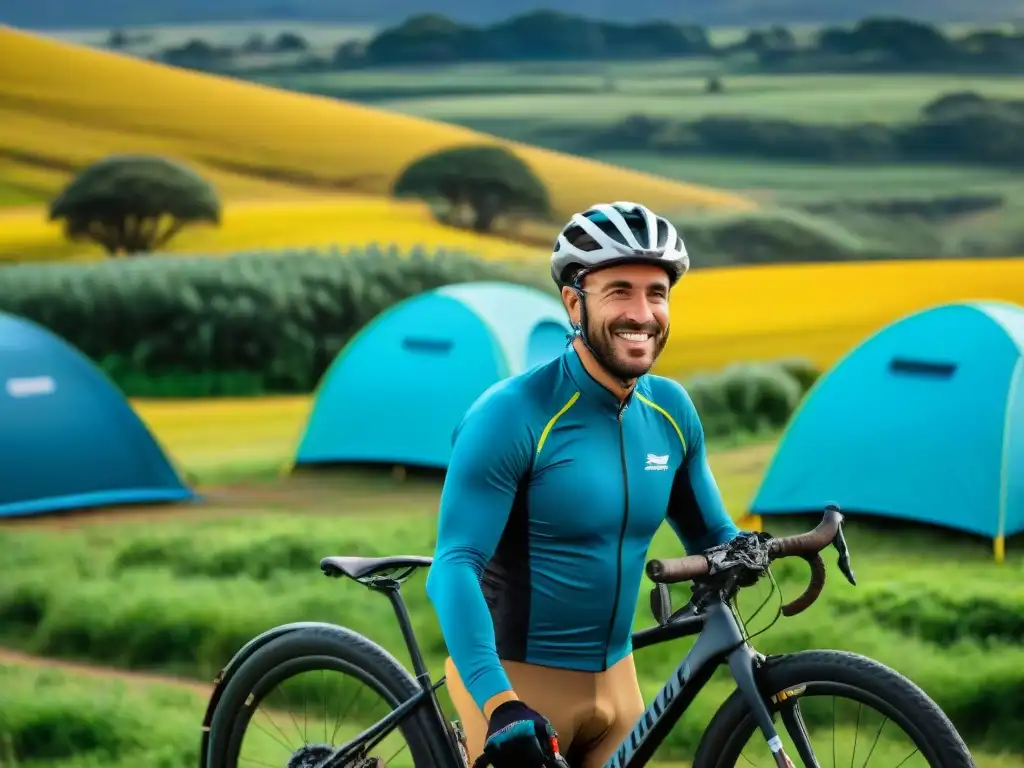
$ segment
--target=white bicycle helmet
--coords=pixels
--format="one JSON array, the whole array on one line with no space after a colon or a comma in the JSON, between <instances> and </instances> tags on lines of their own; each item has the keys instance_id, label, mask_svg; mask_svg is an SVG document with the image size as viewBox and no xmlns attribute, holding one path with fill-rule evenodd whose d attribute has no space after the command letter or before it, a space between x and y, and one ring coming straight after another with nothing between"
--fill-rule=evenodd
<instances>
[{"instance_id":1,"label":"white bicycle helmet","mask_svg":"<svg viewBox=\"0 0 1024 768\"><path fill-rule=\"evenodd\" d=\"M665 269L673 286L689 269L689 257L684 244L672 223L638 203L620 201L609 204L595 204L582 213L575 213L559 234L551 256L551 275L558 286L579 287L579 280L588 273L601 268L628 263L649 263Z\"/></svg>"}]
</instances>

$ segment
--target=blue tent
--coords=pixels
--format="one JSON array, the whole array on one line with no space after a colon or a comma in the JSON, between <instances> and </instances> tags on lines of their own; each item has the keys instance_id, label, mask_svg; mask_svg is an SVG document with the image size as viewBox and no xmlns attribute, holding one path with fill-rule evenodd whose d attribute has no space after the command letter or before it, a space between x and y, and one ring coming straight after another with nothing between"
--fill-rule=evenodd
<instances>
[{"instance_id":1,"label":"blue tent","mask_svg":"<svg viewBox=\"0 0 1024 768\"><path fill-rule=\"evenodd\" d=\"M986 302L942 305L914 314L885 327L854 349L815 384L789 424L751 506L751 515L766 515L820 511L830 499L852 515L879 515L938 525L994 539L997 558L1002 559L1004 537L1024 531L1024 308L1011 304Z\"/></svg>"},{"instance_id":2,"label":"blue tent","mask_svg":"<svg viewBox=\"0 0 1024 768\"><path fill-rule=\"evenodd\" d=\"M23 318L0 313L0 379L3 383L0 406L0 517L23 515L114 504L179 501L193 497L193 492L183 483L156 442L116 386L79 351L48 330Z\"/></svg>"},{"instance_id":3,"label":"blue tent","mask_svg":"<svg viewBox=\"0 0 1024 768\"><path fill-rule=\"evenodd\" d=\"M565 310L558 300L536 290L513 284L480 282L450 285L406 299L377 316L345 346L322 377L296 457L296 465L346 462L406 465L446 469L454 430L473 401L495 382L557 357L564 350L569 326Z\"/></svg>"}]
</instances>

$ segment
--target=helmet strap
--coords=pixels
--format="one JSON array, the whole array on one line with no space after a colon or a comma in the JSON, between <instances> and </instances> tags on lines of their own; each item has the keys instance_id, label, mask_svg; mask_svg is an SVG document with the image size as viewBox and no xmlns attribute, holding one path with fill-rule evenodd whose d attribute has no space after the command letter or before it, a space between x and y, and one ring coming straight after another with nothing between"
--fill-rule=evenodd
<instances>
[{"instance_id":1,"label":"helmet strap","mask_svg":"<svg viewBox=\"0 0 1024 768\"><path fill-rule=\"evenodd\" d=\"M586 293L580 285L581 278L586 275L580 273L570 286L578 296L580 303L580 322L572 325L576 335L591 354L600 367L613 378L620 383L624 390L630 387L629 381L623 379L617 374L611 370L602 355L598 353L589 340L587 331L588 325L585 298Z\"/></svg>"}]
</instances>

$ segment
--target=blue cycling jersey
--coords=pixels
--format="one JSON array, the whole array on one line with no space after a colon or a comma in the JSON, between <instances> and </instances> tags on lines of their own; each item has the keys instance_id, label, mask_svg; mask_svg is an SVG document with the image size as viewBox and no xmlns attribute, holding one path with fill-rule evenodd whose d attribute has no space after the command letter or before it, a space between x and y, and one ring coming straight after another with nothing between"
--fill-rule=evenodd
<instances>
[{"instance_id":1,"label":"blue cycling jersey","mask_svg":"<svg viewBox=\"0 0 1024 768\"><path fill-rule=\"evenodd\" d=\"M657 529L667 519L690 553L730 540L738 531L726 511L707 462L703 430L691 399L680 384L660 376L642 375L625 404L587 373L575 349L570 346L561 357L494 385L471 406L457 429L440 504L438 540L426 587L455 667L478 706L511 686L499 660L509 660L584 671L603 671L631 652L631 633L647 551Z\"/></svg>"}]
</instances>

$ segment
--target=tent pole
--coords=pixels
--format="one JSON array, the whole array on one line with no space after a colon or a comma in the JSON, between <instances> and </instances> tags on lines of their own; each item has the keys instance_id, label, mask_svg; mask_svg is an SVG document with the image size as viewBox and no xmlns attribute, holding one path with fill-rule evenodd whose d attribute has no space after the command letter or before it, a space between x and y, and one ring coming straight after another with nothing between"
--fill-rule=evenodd
<instances>
[{"instance_id":1,"label":"tent pole","mask_svg":"<svg viewBox=\"0 0 1024 768\"><path fill-rule=\"evenodd\" d=\"M1005 540L1004 536L1000 535L994 539L994 556L997 564L1002 564L1005 559Z\"/></svg>"}]
</instances>

